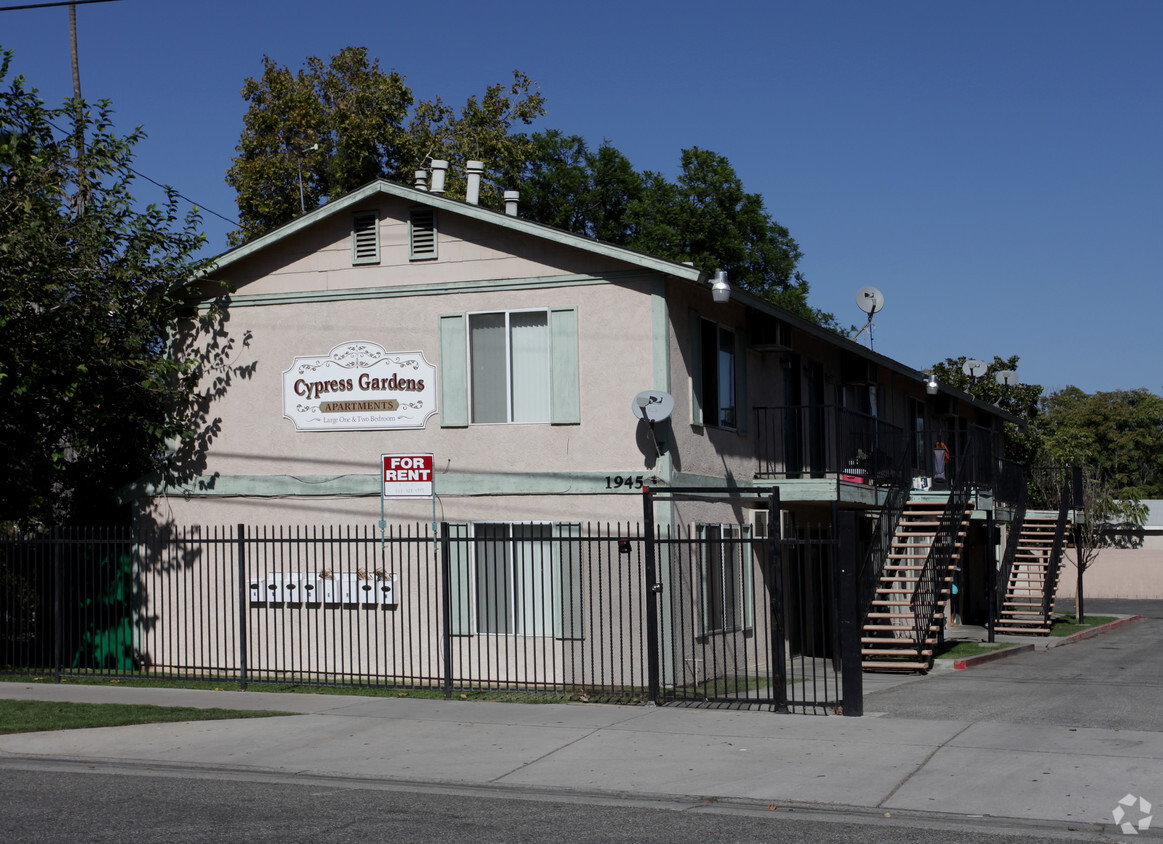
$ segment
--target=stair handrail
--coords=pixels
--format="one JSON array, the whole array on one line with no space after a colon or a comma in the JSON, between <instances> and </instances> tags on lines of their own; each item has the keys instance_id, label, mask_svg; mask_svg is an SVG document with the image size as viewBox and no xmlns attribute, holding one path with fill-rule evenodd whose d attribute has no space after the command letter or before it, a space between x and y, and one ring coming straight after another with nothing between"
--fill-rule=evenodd
<instances>
[{"instance_id":1,"label":"stair handrail","mask_svg":"<svg viewBox=\"0 0 1163 844\"><path fill-rule=\"evenodd\" d=\"M891 550L897 527L908 500L911 486L910 462L911 458L901 433L902 444L892 471L891 483L887 488L885 500L881 509L874 535L863 560L858 582L862 590L860 607L862 623L866 623L880 578Z\"/></svg>"},{"instance_id":2,"label":"stair handrail","mask_svg":"<svg viewBox=\"0 0 1163 844\"><path fill-rule=\"evenodd\" d=\"M1053 544L1043 586L1042 617L1048 633L1052 621L1051 617L1065 542L1066 527L1069 520L1070 506L1069 496L1064 493L1061 497Z\"/></svg>"},{"instance_id":3,"label":"stair handrail","mask_svg":"<svg viewBox=\"0 0 1163 844\"><path fill-rule=\"evenodd\" d=\"M994 587L994 592L991 596L992 625L996 627L997 622L1002 616L1013 570L1027 513L1028 503L1028 493L1024 483L1018 491L1005 548L1002 555L1001 566Z\"/></svg>"},{"instance_id":4,"label":"stair handrail","mask_svg":"<svg viewBox=\"0 0 1163 844\"><path fill-rule=\"evenodd\" d=\"M969 483L969 473L962 470L972 447L972 440L967 440L954 466L953 476L950 480L949 498L941 515L910 603L914 619L914 640L917 649L918 661L925 661L923 650L940 601L942 586L952 567L957 541L971 494ZM931 655L927 660L931 665Z\"/></svg>"}]
</instances>

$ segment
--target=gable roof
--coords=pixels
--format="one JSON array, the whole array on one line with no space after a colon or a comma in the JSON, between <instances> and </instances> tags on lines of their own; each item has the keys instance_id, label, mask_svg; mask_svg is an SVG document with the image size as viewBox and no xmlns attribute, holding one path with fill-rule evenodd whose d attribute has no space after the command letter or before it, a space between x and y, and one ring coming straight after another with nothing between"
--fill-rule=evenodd
<instances>
[{"instance_id":1,"label":"gable roof","mask_svg":"<svg viewBox=\"0 0 1163 844\"><path fill-rule=\"evenodd\" d=\"M325 219L344 212L374 197L384 195L455 214L499 227L659 272L692 282L708 284L708 274L695 267L600 241L453 198L383 180L377 180L313 210L274 230L215 258L210 274L257 253Z\"/></svg>"},{"instance_id":2,"label":"gable roof","mask_svg":"<svg viewBox=\"0 0 1163 844\"><path fill-rule=\"evenodd\" d=\"M324 220L347 211L377 196L389 196L417 205L422 205L565 246L609 258L707 288L711 285L709 273L693 266L608 243L446 196L380 179L370 183L311 211L276 229L217 257L205 276L212 276L218 271L275 245ZM732 287L731 299L752 309L784 321L798 330L873 362L889 371L911 378L922 379L923 373L901 362L875 352L850 339L783 309L761 297L737 287ZM1000 417L1011 423L1022 424L1024 420L949 385L939 384L940 392L955 397L961 402Z\"/></svg>"}]
</instances>

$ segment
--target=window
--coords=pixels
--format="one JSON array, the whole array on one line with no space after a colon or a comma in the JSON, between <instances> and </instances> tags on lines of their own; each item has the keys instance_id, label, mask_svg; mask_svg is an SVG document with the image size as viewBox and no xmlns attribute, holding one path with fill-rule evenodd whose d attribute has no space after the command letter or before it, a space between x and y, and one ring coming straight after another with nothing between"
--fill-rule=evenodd
<instances>
[{"instance_id":1,"label":"window","mask_svg":"<svg viewBox=\"0 0 1163 844\"><path fill-rule=\"evenodd\" d=\"M746 401L743 393L746 387L745 354L739 353L747 348L736 331L700 317L692 312L692 423L725 428L746 432Z\"/></svg>"},{"instance_id":2,"label":"window","mask_svg":"<svg viewBox=\"0 0 1163 844\"><path fill-rule=\"evenodd\" d=\"M553 626L551 526L547 524L476 524L474 572L476 632L483 634L507 634L537 636L551 635Z\"/></svg>"},{"instance_id":3,"label":"window","mask_svg":"<svg viewBox=\"0 0 1163 844\"><path fill-rule=\"evenodd\" d=\"M459 636L485 634L580 639L583 635L583 554L580 523L448 523L448 544L450 608L449 622L452 633Z\"/></svg>"},{"instance_id":4,"label":"window","mask_svg":"<svg viewBox=\"0 0 1163 844\"><path fill-rule=\"evenodd\" d=\"M409 212L409 259L414 261L419 260L434 260L438 257L437 248L436 210L429 208L412 208Z\"/></svg>"},{"instance_id":5,"label":"window","mask_svg":"<svg viewBox=\"0 0 1163 844\"><path fill-rule=\"evenodd\" d=\"M380 259L379 248L379 216L376 210L355 212L352 217L352 230L351 237L352 261L353 265L379 263Z\"/></svg>"},{"instance_id":6,"label":"window","mask_svg":"<svg viewBox=\"0 0 1163 844\"><path fill-rule=\"evenodd\" d=\"M546 422L550 421L550 377L548 312L544 311L471 314L468 319L471 422L475 423Z\"/></svg>"},{"instance_id":7,"label":"window","mask_svg":"<svg viewBox=\"0 0 1163 844\"><path fill-rule=\"evenodd\" d=\"M530 310L441 315L440 320L440 414L442 427L456 427L484 423L529 423L578 424L580 419L577 309L571 307Z\"/></svg>"},{"instance_id":8,"label":"window","mask_svg":"<svg viewBox=\"0 0 1163 844\"><path fill-rule=\"evenodd\" d=\"M696 537L700 548L702 576L701 611L701 634L728 632L752 627L754 581L752 567L753 548L750 541L751 527L725 524L696 524Z\"/></svg>"}]
</instances>

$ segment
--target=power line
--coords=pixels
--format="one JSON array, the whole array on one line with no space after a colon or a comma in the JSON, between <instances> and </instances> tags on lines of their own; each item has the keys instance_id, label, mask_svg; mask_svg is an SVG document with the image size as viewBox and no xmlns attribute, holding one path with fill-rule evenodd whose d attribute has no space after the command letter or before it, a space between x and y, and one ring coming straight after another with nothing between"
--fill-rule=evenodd
<instances>
[{"instance_id":1,"label":"power line","mask_svg":"<svg viewBox=\"0 0 1163 844\"><path fill-rule=\"evenodd\" d=\"M93 3L106 2L118 2L121 0L65 0L61 2L50 2L0 7L0 12L53 7L81 5Z\"/></svg>"}]
</instances>

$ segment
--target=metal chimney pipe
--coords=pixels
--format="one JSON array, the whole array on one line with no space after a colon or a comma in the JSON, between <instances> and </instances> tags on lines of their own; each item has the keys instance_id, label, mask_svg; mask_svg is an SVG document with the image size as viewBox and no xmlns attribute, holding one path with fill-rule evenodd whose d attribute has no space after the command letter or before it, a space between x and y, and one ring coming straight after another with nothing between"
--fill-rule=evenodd
<instances>
[{"instance_id":1,"label":"metal chimney pipe","mask_svg":"<svg viewBox=\"0 0 1163 844\"><path fill-rule=\"evenodd\" d=\"M421 169L414 171L414 188L418 190L427 190L427 171Z\"/></svg>"},{"instance_id":2,"label":"metal chimney pipe","mask_svg":"<svg viewBox=\"0 0 1163 844\"><path fill-rule=\"evenodd\" d=\"M446 160L433 159L430 163L432 170L431 186L430 191L435 194L443 194L445 190L446 173L449 167L449 162Z\"/></svg>"},{"instance_id":3,"label":"metal chimney pipe","mask_svg":"<svg viewBox=\"0 0 1163 844\"><path fill-rule=\"evenodd\" d=\"M483 162L475 160L470 160L466 162L467 189L466 190L466 202L475 205L479 205L481 176L484 170L484 166Z\"/></svg>"},{"instance_id":4,"label":"metal chimney pipe","mask_svg":"<svg viewBox=\"0 0 1163 844\"><path fill-rule=\"evenodd\" d=\"M515 190L504 191L505 211L506 215L515 217L518 216L518 211L520 192Z\"/></svg>"}]
</instances>

